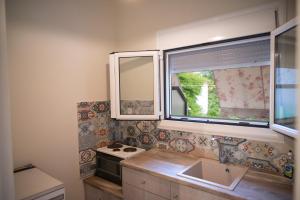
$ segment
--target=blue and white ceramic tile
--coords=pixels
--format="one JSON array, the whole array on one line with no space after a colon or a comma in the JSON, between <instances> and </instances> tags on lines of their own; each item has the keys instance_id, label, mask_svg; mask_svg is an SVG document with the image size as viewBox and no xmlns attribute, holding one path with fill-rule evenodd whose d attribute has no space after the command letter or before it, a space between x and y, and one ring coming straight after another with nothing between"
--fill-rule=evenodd
<instances>
[{"instance_id":1,"label":"blue and white ceramic tile","mask_svg":"<svg viewBox=\"0 0 300 200\"><path fill-rule=\"evenodd\" d=\"M96 154L94 150L89 148L84 150L83 150L79 152L79 154L80 174L82 178L87 177L94 174L95 170L96 160L95 158Z\"/></svg>"},{"instance_id":2,"label":"blue and white ceramic tile","mask_svg":"<svg viewBox=\"0 0 300 200\"><path fill-rule=\"evenodd\" d=\"M95 159L95 149L100 148L98 147L106 146L111 140L109 129L110 117L109 102L105 101L101 102L82 102L77 104L78 128L79 150L79 154L80 174L82 178L93 174L95 169L96 160Z\"/></svg>"},{"instance_id":3,"label":"blue and white ceramic tile","mask_svg":"<svg viewBox=\"0 0 300 200\"><path fill-rule=\"evenodd\" d=\"M199 155L214 159L219 159L220 144L224 151L224 155L228 156L231 163L249 166L254 169L261 170L267 172L279 174L283 174L283 167L287 161L287 152L294 149L294 140L285 136L285 144L277 144L262 142L247 140L242 138L226 137L220 137L219 144L216 140L212 140L213 136L203 134L186 132L169 130L158 130L156 121L118 121L110 118L110 111L109 102L104 102L82 102L78 104L78 129L79 139L80 161L80 169L81 177L92 175L95 168L95 160L90 161L92 154L89 150L104 146L108 144L112 141L120 141L126 144L143 148L148 149L156 147L157 148L185 153L200 153Z\"/></svg>"},{"instance_id":4,"label":"blue and white ceramic tile","mask_svg":"<svg viewBox=\"0 0 300 200\"><path fill-rule=\"evenodd\" d=\"M174 139L169 142L169 146L175 151L183 153L187 153L192 152L195 148L195 147L191 141L189 139L185 138L179 138L179 137Z\"/></svg>"},{"instance_id":5,"label":"blue and white ceramic tile","mask_svg":"<svg viewBox=\"0 0 300 200\"><path fill-rule=\"evenodd\" d=\"M131 100L121 100L120 105L121 103L120 109L121 107L121 114L126 115L136 115L140 114L153 115L154 113L154 102L152 101Z\"/></svg>"},{"instance_id":6,"label":"blue and white ceramic tile","mask_svg":"<svg viewBox=\"0 0 300 200\"><path fill-rule=\"evenodd\" d=\"M80 167L80 177L82 178L86 178L94 175L96 170L96 163L87 163L85 164L81 164Z\"/></svg>"},{"instance_id":7,"label":"blue and white ceramic tile","mask_svg":"<svg viewBox=\"0 0 300 200\"><path fill-rule=\"evenodd\" d=\"M136 126L142 134L143 133L149 133L155 130L156 128L156 123L153 121L141 121L137 122Z\"/></svg>"},{"instance_id":8,"label":"blue and white ceramic tile","mask_svg":"<svg viewBox=\"0 0 300 200\"><path fill-rule=\"evenodd\" d=\"M146 133L142 133L137 136L137 140L139 145L138 146L145 149L149 149L153 148L156 142L156 140L154 136L150 134Z\"/></svg>"},{"instance_id":9,"label":"blue and white ceramic tile","mask_svg":"<svg viewBox=\"0 0 300 200\"><path fill-rule=\"evenodd\" d=\"M157 129L155 135L155 136L157 140L157 141L164 142L169 142L171 138L170 134L172 134L167 130L163 130Z\"/></svg>"},{"instance_id":10,"label":"blue and white ceramic tile","mask_svg":"<svg viewBox=\"0 0 300 200\"><path fill-rule=\"evenodd\" d=\"M229 137L221 137L219 141L219 142L223 144L228 145L236 146L246 141L246 139L239 138Z\"/></svg>"},{"instance_id":11,"label":"blue and white ceramic tile","mask_svg":"<svg viewBox=\"0 0 300 200\"><path fill-rule=\"evenodd\" d=\"M94 150L90 148L83 150L79 152L80 160L80 164L84 164L93 162L94 160L95 162L95 158L96 154L95 150Z\"/></svg>"},{"instance_id":12,"label":"blue and white ceramic tile","mask_svg":"<svg viewBox=\"0 0 300 200\"><path fill-rule=\"evenodd\" d=\"M280 173L280 170L273 165L270 161L260 159L249 157L248 157L246 161L246 166L253 168L251 169L256 169L256 170L268 172L277 174Z\"/></svg>"}]
</instances>

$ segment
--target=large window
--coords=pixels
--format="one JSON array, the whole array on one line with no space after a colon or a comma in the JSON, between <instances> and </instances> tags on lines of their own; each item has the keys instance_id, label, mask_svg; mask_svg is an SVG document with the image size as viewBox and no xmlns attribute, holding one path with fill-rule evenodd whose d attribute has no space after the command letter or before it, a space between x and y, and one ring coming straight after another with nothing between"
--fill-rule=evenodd
<instances>
[{"instance_id":1,"label":"large window","mask_svg":"<svg viewBox=\"0 0 300 200\"><path fill-rule=\"evenodd\" d=\"M270 66L270 40L269 35L262 35L226 41L170 50L165 51L166 61L166 88L165 117L169 119L215 123L221 123L254 126L268 126L269 118Z\"/></svg>"}]
</instances>

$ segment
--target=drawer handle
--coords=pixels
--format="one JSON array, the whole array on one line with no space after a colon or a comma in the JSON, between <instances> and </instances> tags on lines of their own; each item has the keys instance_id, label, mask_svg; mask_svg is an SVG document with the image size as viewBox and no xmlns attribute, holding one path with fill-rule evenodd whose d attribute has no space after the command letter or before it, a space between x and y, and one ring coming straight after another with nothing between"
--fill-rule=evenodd
<instances>
[{"instance_id":1,"label":"drawer handle","mask_svg":"<svg viewBox=\"0 0 300 200\"><path fill-rule=\"evenodd\" d=\"M146 184L146 181L142 181L141 184Z\"/></svg>"}]
</instances>

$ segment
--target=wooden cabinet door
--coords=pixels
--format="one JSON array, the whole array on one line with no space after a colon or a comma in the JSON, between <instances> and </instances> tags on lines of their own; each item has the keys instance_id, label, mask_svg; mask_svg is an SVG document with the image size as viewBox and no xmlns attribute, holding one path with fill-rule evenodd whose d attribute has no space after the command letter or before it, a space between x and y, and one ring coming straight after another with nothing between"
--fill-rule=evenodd
<instances>
[{"instance_id":1,"label":"wooden cabinet door","mask_svg":"<svg viewBox=\"0 0 300 200\"><path fill-rule=\"evenodd\" d=\"M145 190L149 192L160 196L166 199L170 199L171 187L171 183L168 181L164 179L153 176L146 174L145 178L146 176Z\"/></svg>"},{"instance_id":2,"label":"wooden cabinet door","mask_svg":"<svg viewBox=\"0 0 300 200\"><path fill-rule=\"evenodd\" d=\"M171 190L172 192L171 196L171 200L227 200L226 198L220 197L200 190L194 189L190 187L185 186L173 183L172 186Z\"/></svg>"},{"instance_id":3,"label":"wooden cabinet door","mask_svg":"<svg viewBox=\"0 0 300 200\"><path fill-rule=\"evenodd\" d=\"M123 180L123 185L128 184L136 187L140 189L162 197L166 199L170 199L170 190L171 186L170 182L164 179L153 176L142 172L124 167L122 168Z\"/></svg>"},{"instance_id":4,"label":"wooden cabinet door","mask_svg":"<svg viewBox=\"0 0 300 200\"><path fill-rule=\"evenodd\" d=\"M123 194L124 200L144 200L145 198L145 191L141 189L136 187L129 184L125 184L127 183L123 184Z\"/></svg>"},{"instance_id":5,"label":"wooden cabinet door","mask_svg":"<svg viewBox=\"0 0 300 200\"><path fill-rule=\"evenodd\" d=\"M171 200L179 200L179 186L180 188L179 184L175 183L171 183L171 195L170 193L171 197Z\"/></svg>"},{"instance_id":6,"label":"wooden cabinet door","mask_svg":"<svg viewBox=\"0 0 300 200\"><path fill-rule=\"evenodd\" d=\"M139 171L124 167L122 169L122 177L123 185L125 184L129 184L134 186L143 190L145 189L146 180L145 173L139 172Z\"/></svg>"},{"instance_id":7,"label":"wooden cabinet door","mask_svg":"<svg viewBox=\"0 0 300 200\"><path fill-rule=\"evenodd\" d=\"M145 200L167 200L167 199L162 197L149 192L145 192Z\"/></svg>"}]
</instances>

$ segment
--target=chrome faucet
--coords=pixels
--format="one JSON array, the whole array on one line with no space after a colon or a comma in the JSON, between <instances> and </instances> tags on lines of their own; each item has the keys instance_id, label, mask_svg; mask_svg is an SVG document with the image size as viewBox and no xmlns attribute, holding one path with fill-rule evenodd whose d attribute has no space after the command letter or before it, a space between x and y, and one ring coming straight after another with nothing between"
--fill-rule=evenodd
<instances>
[{"instance_id":1,"label":"chrome faucet","mask_svg":"<svg viewBox=\"0 0 300 200\"><path fill-rule=\"evenodd\" d=\"M229 157L230 152L229 150L225 150L224 148L224 144L220 142L220 139L224 138L220 136L214 136L211 139L212 141L216 141L218 145L219 151L219 159L220 163L228 163L229 161L229 159L230 155Z\"/></svg>"},{"instance_id":2,"label":"chrome faucet","mask_svg":"<svg viewBox=\"0 0 300 200\"><path fill-rule=\"evenodd\" d=\"M229 159L228 150L224 150L224 144L219 143L219 159L220 163L228 163L229 161Z\"/></svg>"}]
</instances>

